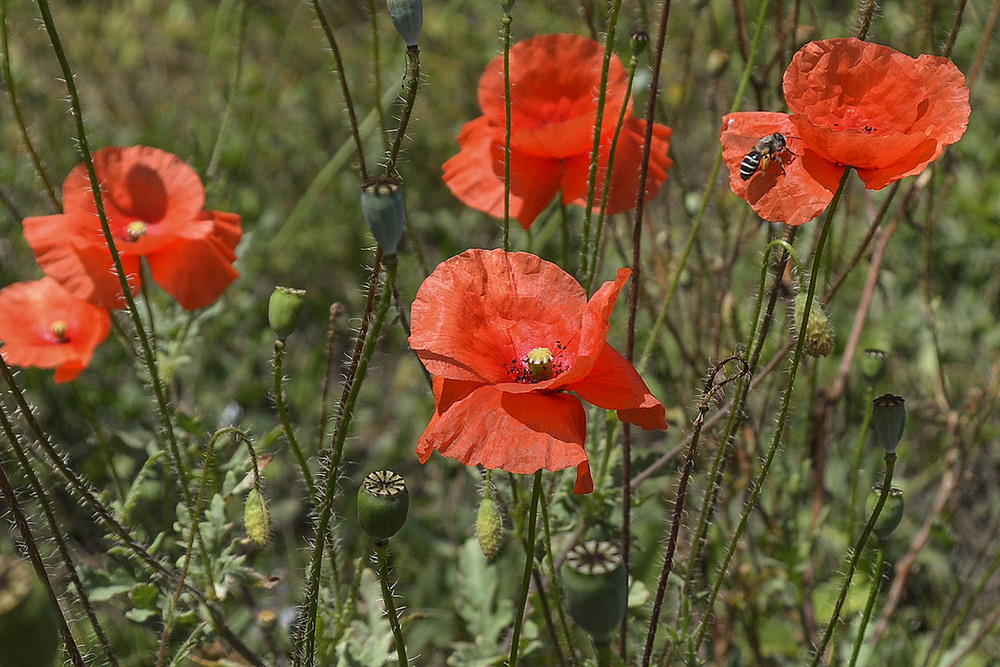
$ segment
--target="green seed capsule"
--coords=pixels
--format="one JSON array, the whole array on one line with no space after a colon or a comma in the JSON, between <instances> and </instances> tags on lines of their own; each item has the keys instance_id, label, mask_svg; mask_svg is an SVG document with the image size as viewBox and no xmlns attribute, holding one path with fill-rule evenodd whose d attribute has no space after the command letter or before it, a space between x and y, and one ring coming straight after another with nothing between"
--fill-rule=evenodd
<instances>
[{"instance_id":1,"label":"green seed capsule","mask_svg":"<svg viewBox=\"0 0 1000 667\"><path fill-rule=\"evenodd\" d=\"M422 0L387 0L387 7L394 26L408 47L416 47L418 38L422 27Z\"/></svg>"},{"instance_id":2,"label":"green seed capsule","mask_svg":"<svg viewBox=\"0 0 1000 667\"><path fill-rule=\"evenodd\" d=\"M901 438L905 425L906 418L905 401L902 397L889 394L885 394L873 400L873 405L871 421L871 426L877 440L883 447L886 453L895 453Z\"/></svg>"},{"instance_id":3,"label":"green seed capsule","mask_svg":"<svg viewBox=\"0 0 1000 667\"><path fill-rule=\"evenodd\" d=\"M269 512L264 498L255 487L248 494L245 502L244 513L244 524L248 537L259 545L264 546L269 542L271 525Z\"/></svg>"},{"instance_id":4,"label":"green seed capsule","mask_svg":"<svg viewBox=\"0 0 1000 667\"><path fill-rule=\"evenodd\" d=\"M28 562L14 558L0 556L0 667L52 667L60 644L60 638L56 614L49 599Z\"/></svg>"},{"instance_id":5,"label":"green seed capsule","mask_svg":"<svg viewBox=\"0 0 1000 667\"><path fill-rule=\"evenodd\" d=\"M904 513L904 500L902 490L896 487L891 487L882 509L873 527L873 532L882 540L887 539L900 523ZM868 497L866 505L868 517L870 517L882 492L882 486L874 486Z\"/></svg>"},{"instance_id":6,"label":"green seed capsule","mask_svg":"<svg viewBox=\"0 0 1000 667\"><path fill-rule=\"evenodd\" d=\"M371 472L364 480L358 492L358 516L361 527L366 533L377 540L386 540L395 535L405 522L408 510L408 493L405 482L401 476L389 470Z\"/></svg>"},{"instance_id":7,"label":"green seed capsule","mask_svg":"<svg viewBox=\"0 0 1000 667\"><path fill-rule=\"evenodd\" d=\"M492 561L500 552L504 544L505 535L502 516L492 495L488 492L483 498L478 511L476 530L477 540L486 561Z\"/></svg>"},{"instance_id":8,"label":"green seed capsule","mask_svg":"<svg viewBox=\"0 0 1000 667\"><path fill-rule=\"evenodd\" d=\"M569 553L561 571L565 589L567 609L576 624L590 634L597 645L610 643L612 633L624 616L627 607L628 591L628 577L619 548L610 542L591 540L575 546Z\"/></svg>"},{"instance_id":9,"label":"green seed capsule","mask_svg":"<svg viewBox=\"0 0 1000 667\"><path fill-rule=\"evenodd\" d=\"M395 255L405 226L405 204L401 180L387 177L377 177L362 186L361 205L364 218L373 236L386 255Z\"/></svg>"},{"instance_id":10,"label":"green seed capsule","mask_svg":"<svg viewBox=\"0 0 1000 667\"><path fill-rule=\"evenodd\" d=\"M300 314L305 291L278 286L273 290L268 303L268 322L277 339L283 341L295 330Z\"/></svg>"},{"instance_id":11,"label":"green seed capsule","mask_svg":"<svg viewBox=\"0 0 1000 667\"><path fill-rule=\"evenodd\" d=\"M888 352L878 349L866 349L863 354L861 361L861 372L863 377L869 386L873 387L884 377L887 367Z\"/></svg>"}]
</instances>

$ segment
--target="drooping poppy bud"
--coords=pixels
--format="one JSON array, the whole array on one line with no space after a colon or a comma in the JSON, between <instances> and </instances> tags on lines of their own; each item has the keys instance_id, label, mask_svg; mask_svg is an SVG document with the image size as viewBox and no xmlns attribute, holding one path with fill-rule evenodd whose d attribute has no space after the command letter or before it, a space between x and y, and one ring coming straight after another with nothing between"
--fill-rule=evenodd
<instances>
[{"instance_id":1,"label":"drooping poppy bud","mask_svg":"<svg viewBox=\"0 0 1000 667\"><path fill-rule=\"evenodd\" d=\"M393 178L380 176L363 185L361 199L362 212L372 234L387 256L395 255L405 226L405 205L401 180Z\"/></svg>"},{"instance_id":2,"label":"drooping poppy bud","mask_svg":"<svg viewBox=\"0 0 1000 667\"><path fill-rule=\"evenodd\" d=\"M259 545L264 546L269 542L271 525L269 512L264 497L256 488L252 488L246 497L244 509L244 524L248 537Z\"/></svg>"},{"instance_id":3,"label":"drooping poppy bud","mask_svg":"<svg viewBox=\"0 0 1000 667\"><path fill-rule=\"evenodd\" d=\"M895 452L904 430L906 418L905 402L902 397L889 394L885 394L873 400L873 406L871 422L872 429L878 442L882 445L888 455Z\"/></svg>"},{"instance_id":4,"label":"drooping poppy bud","mask_svg":"<svg viewBox=\"0 0 1000 667\"><path fill-rule=\"evenodd\" d=\"M395 472L388 470L374 471L366 476L358 492L358 516L361 527L366 533L377 540L387 540L399 531L405 522L408 510L408 492L403 478Z\"/></svg>"},{"instance_id":5,"label":"drooping poppy bud","mask_svg":"<svg viewBox=\"0 0 1000 667\"><path fill-rule=\"evenodd\" d=\"M60 642L57 620L52 604L28 562L10 557L0 557L0 667L52 667Z\"/></svg>"},{"instance_id":6,"label":"drooping poppy bud","mask_svg":"<svg viewBox=\"0 0 1000 667\"><path fill-rule=\"evenodd\" d=\"M489 488L488 487L479 508L476 525L476 537L486 562L492 561L500 552L505 542L505 536L502 516Z\"/></svg>"},{"instance_id":7,"label":"drooping poppy bud","mask_svg":"<svg viewBox=\"0 0 1000 667\"><path fill-rule=\"evenodd\" d=\"M882 540L886 540L900 523L904 512L904 500L902 490L896 487L891 487L882 509L877 518L873 527L873 532ZM882 492L882 487L877 485L872 488L866 503L868 517L870 517Z\"/></svg>"},{"instance_id":8,"label":"drooping poppy bud","mask_svg":"<svg viewBox=\"0 0 1000 667\"><path fill-rule=\"evenodd\" d=\"M830 322L818 300L814 298L809 313L808 320L803 323L806 301L806 293L800 291L795 300L795 320L797 333L805 338L803 351L808 355L815 357L823 357L828 355L833 351L834 331Z\"/></svg>"},{"instance_id":9,"label":"drooping poppy bud","mask_svg":"<svg viewBox=\"0 0 1000 667\"><path fill-rule=\"evenodd\" d=\"M619 548L607 541L589 540L574 547L568 555L561 571L566 593L567 609L576 624L590 634L596 645L610 643L612 632L620 623L626 611L628 595L628 576Z\"/></svg>"},{"instance_id":10,"label":"drooping poppy bud","mask_svg":"<svg viewBox=\"0 0 1000 667\"><path fill-rule=\"evenodd\" d=\"M422 26L422 0L387 0L388 11L394 26L408 47L412 48L417 46L417 42Z\"/></svg>"},{"instance_id":11,"label":"drooping poppy bud","mask_svg":"<svg viewBox=\"0 0 1000 667\"><path fill-rule=\"evenodd\" d=\"M878 349L865 349L861 362L861 369L862 375L869 386L873 387L884 377L887 366L888 352Z\"/></svg>"},{"instance_id":12,"label":"drooping poppy bud","mask_svg":"<svg viewBox=\"0 0 1000 667\"><path fill-rule=\"evenodd\" d=\"M268 304L268 321L270 327L279 341L283 341L295 330L300 314L305 291L286 287L276 286L270 297Z\"/></svg>"}]
</instances>

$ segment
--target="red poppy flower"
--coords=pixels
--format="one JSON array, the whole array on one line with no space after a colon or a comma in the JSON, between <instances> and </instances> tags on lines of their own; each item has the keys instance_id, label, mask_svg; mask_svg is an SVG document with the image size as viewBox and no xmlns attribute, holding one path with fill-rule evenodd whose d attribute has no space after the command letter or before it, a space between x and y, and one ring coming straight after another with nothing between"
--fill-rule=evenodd
<instances>
[{"instance_id":1,"label":"red poppy flower","mask_svg":"<svg viewBox=\"0 0 1000 667\"><path fill-rule=\"evenodd\" d=\"M510 49L511 113L511 213L526 230L560 190L563 202L585 204L604 48L592 39L570 34L549 34L523 40ZM462 150L444 165L444 180L455 195L467 205L498 217L503 216L505 119L503 55L489 62L479 83L478 98L484 115L466 124L457 139ZM606 212L613 214L636 207L646 122L628 115L622 127L616 149ZM595 203L600 204L615 127L623 104L631 111L631 101L625 102L627 74L619 58L611 56L598 160L599 165ZM653 197L666 179L671 160L667 156L671 131L666 125L654 124L645 198Z\"/></svg>"},{"instance_id":2,"label":"red poppy flower","mask_svg":"<svg viewBox=\"0 0 1000 667\"><path fill-rule=\"evenodd\" d=\"M810 42L796 53L784 75L783 84L785 97L798 135L821 156L830 162L854 167L868 189L880 189L899 179L922 172L927 165L940 156L945 146L956 142L965 132L970 112L969 93L960 70L947 58L928 55L913 58L887 47L850 38Z\"/></svg>"},{"instance_id":3,"label":"red poppy flower","mask_svg":"<svg viewBox=\"0 0 1000 667\"><path fill-rule=\"evenodd\" d=\"M589 301L581 285L559 267L530 254L471 249L440 264L421 286L413 305L410 344L434 378L435 412L416 449L422 463L435 451L471 466L476 464L522 474L577 466L576 493L588 493L594 489L585 449L586 417L580 398L605 409L617 410L619 419L649 430L666 428L664 407L651 393L632 365L606 342L611 311L631 271L620 269L616 280L605 283Z\"/></svg>"},{"instance_id":4,"label":"red poppy flower","mask_svg":"<svg viewBox=\"0 0 1000 667\"><path fill-rule=\"evenodd\" d=\"M236 258L234 250L242 235L239 215L204 210L204 190L197 173L176 156L150 146L106 147L93 154L94 166L102 186L102 199L117 249L134 294L140 285L140 257L146 257L152 278L189 311L212 304L238 274L232 265ZM125 303L101 229L85 166L81 164L68 175L63 187L64 214L25 218L24 233L42 268L74 294L104 308L118 308Z\"/></svg>"},{"instance_id":5,"label":"red poppy flower","mask_svg":"<svg viewBox=\"0 0 1000 667\"><path fill-rule=\"evenodd\" d=\"M767 112L739 112L724 116L720 138L723 148L723 159L730 171L730 184L733 192L748 202L759 216L768 221L799 225L812 220L826 208L837 188L844 169L822 158L810 147L796 137L796 128L787 114ZM761 155L757 142L769 140L775 132L781 134L786 143L786 150L779 150L773 155ZM748 178L743 177L752 171Z\"/></svg>"},{"instance_id":6,"label":"red poppy flower","mask_svg":"<svg viewBox=\"0 0 1000 667\"><path fill-rule=\"evenodd\" d=\"M105 339L111 329L109 312L72 295L51 277L45 277L38 281L17 283L0 290L0 339L4 344L0 351L5 362L12 365L56 368L54 379L57 383L73 380L88 364L97 345Z\"/></svg>"}]
</instances>

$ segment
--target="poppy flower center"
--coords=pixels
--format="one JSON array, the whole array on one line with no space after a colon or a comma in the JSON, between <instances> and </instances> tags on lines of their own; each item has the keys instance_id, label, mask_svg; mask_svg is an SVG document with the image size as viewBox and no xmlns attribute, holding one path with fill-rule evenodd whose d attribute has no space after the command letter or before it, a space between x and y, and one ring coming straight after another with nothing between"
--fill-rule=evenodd
<instances>
[{"instance_id":1,"label":"poppy flower center","mask_svg":"<svg viewBox=\"0 0 1000 667\"><path fill-rule=\"evenodd\" d=\"M555 354L548 347L540 347L530 350L523 358L514 360L506 366L508 374L515 382L524 383L535 383L551 379L565 370L565 365L562 358L563 348L561 343L557 342Z\"/></svg>"},{"instance_id":2,"label":"poppy flower center","mask_svg":"<svg viewBox=\"0 0 1000 667\"><path fill-rule=\"evenodd\" d=\"M49 331L54 337L58 344L64 344L70 342L68 335L68 325L66 321L62 320L54 320L49 325Z\"/></svg>"},{"instance_id":3,"label":"poppy flower center","mask_svg":"<svg viewBox=\"0 0 1000 667\"><path fill-rule=\"evenodd\" d=\"M539 122L539 127L551 123L559 123L564 122L576 116L573 106L574 101L562 96L560 99L550 102L545 102L541 108L541 118Z\"/></svg>"},{"instance_id":4,"label":"poppy flower center","mask_svg":"<svg viewBox=\"0 0 1000 667\"><path fill-rule=\"evenodd\" d=\"M136 241L146 234L147 228L147 223L138 220L130 223L125 227L126 239L131 242L135 242Z\"/></svg>"}]
</instances>

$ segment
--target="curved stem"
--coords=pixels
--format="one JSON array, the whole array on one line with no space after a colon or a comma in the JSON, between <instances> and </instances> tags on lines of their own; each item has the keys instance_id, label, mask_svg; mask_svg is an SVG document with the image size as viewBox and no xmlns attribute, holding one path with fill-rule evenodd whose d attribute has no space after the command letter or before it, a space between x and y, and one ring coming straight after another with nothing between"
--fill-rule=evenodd
<instances>
[{"instance_id":1,"label":"curved stem","mask_svg":"<svg viewBox=\"0 0 1000 667\"><path fill-rule=\"evenodd\" d=\"M419 85L420 69L419 48L415 45L408 47L406 53L408 86L405 96L404 108L393 141L388 157L385 173L390 174L396 173L396 165L407 126L411 116Z\"/></svg>"},{"instance_id":2,"label":"curved stem","mask_svg":"<svg viewBox=\"0 0 1000 667\"><path fill-rule=\"evenodd\" d=\"M541 469L535 473L527 530L526 553L525 565L522 577L519 604L515 611L515 615L510 652L508 662L508 667L517 667L519 641L534 562L534 552L536 533L537 512L541 493Z\"/></svg>"},{"instance_id":3,"label":"curved stem","mask_svg":"<svg viewBox=\"0 0 1000 667\"><path fill-rule=\"evenodd\" d=\"M379 578L383 597L383 601L391 630L393 635L397 653L398 664L404 666L408 664L403 634L400 626L398 614L395 605L391 582L389 580L388 551L388 540L375 540L375 549L377 557Z\"/></svg>"}]
</instances>

